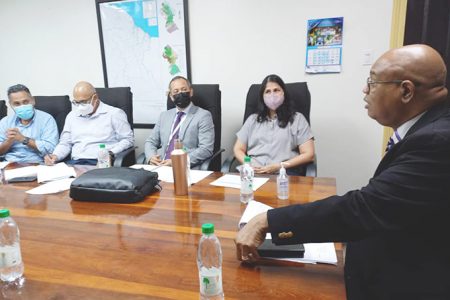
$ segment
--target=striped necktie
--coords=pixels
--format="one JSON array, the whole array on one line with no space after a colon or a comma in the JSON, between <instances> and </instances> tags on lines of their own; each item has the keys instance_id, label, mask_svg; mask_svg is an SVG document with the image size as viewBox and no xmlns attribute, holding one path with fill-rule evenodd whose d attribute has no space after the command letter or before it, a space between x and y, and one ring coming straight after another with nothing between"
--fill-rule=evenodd
<instances>
[{"instance_id":1,"label":"striped necktie","mask_svg":"<svg viewBox=\"0 0 450 300\"><path fill-rule=\"evenodd\" d=\"M385 152L387 152L397 143L401 141L401 138L397 131L395 130L392 136L390 137L386 147Z\"/></svg>"},{"instance_id":2,"label":"striped necktie","mask_svg":"<svg viewBox=\"0 0 450 300\"><path fill-rule=\"evenodd\" d=\"M177 113L177 117L173 126L173 131L171 135L171 139L168 147L165 154L165 159L170 159L171 155L171 153L174 149L174 144L176 139L178 139L179 135L180 126L178 126L182 118L185 113L181 111Z\"/></svg>"}]
</instances>

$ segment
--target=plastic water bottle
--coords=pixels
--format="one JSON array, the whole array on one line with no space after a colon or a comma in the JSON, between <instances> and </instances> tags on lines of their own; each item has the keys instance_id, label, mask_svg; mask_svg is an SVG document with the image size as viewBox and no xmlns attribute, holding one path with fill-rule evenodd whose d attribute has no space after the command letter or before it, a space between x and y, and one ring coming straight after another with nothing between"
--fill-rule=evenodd
<instances>
[{"instance_id":1,"label":"plastic water bottle","mask_svg":"<svg viewBox=\"0 0 450 300\"><path fill-rule=\"evenodd\" d=\"M107 168L111 166L110 156L108 151L106 150L105 145L106 144L100 144L99 147L98 156L98 160L97 167L100 168Z\"/></svg>"},{"instance_id":2,"label":"plastic water bottle","mask_svg":"<svg viewBox=\"0 0 450 300\"><path fill-rule=\"evenodd\" d=\"M279 199L286 200L289 198L289 181L288 177L286 173L286 169L284 167L283 163L281 163L281 168L279 172L279 174L277 178L277 194Z\"/></svg>"},{"instance_id":3,"label":"plastic water bottle","mask_svg":"<svg viewBox=\"0 0 450 300\"><path fill-rule=\"evenodd\" d=\"M222 284L222 252L220 243L214 232L214 225L210 223L202 224L202 236L199 242L197 257L197 263L199 272L200 288L200 299L203 300L224 299L224 296Z\"/></svg>"},{"instance_id":4,"label":"plastic water bottle","mask_svg":"<svg viewBox=\"0 0 450 300\"><path fill-rule=\"evenodd\" d=\"M12 282L22 277L24 270L24 266L22 260L20 246L20 235L18 227L15 221L10 217L10 213L8 209L1 209L0 212L0 280L7 282Z\"/></svg>"},{"instance_id":5,"label":"plastic water bottle","mask_svg":"<svg viewBox=\"0 0 450 300\"><path fill-rule=\"evenodd\" d=\"M240 173L241 182L240 197L240 201L243 203L247 204L253 197L253 185L254 171L250 164L251 160L250 156L245 156L244 160L244 164L241 166Z\"/></svg>"}]
</instances>

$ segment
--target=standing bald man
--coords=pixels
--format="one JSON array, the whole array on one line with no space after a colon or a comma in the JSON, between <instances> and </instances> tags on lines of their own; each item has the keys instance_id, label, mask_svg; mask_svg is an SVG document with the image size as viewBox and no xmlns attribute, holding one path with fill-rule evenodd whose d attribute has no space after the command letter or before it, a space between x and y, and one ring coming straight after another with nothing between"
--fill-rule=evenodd
<instances>
[{"instance_id":1,"label":"standing bald man","mask_svg":"<svg viewBox=\"0 0 450 300\"><path fill-rule=\"evenodd\" d=\"M382 125L395 129L386 153L368 184L360 190L351 191L342 196L333 196L316 202L270 210L253 218L236 236L237 256L239 260L252 262L258 259L256 248L263 240L266 232L270 232L275 244L287 244L317 242L348 242L345 267L345 279L348 299L450 299L450 115L445 84L446 68L441 56L433 49L424 45L411 45L385 52L373 65L366 85L363 89L368 115Z\"/></svg>"},{"instance_id":2,"label":"standing bald man","mask_svg":"<svg viewBox=\"0 0 450 300\"><path fill-rule=\"evenodd\" d=\"M52 154L45 156L45 164L51 165L71 154L71 159L66 163L71 164L76 164L95 165L97 162L97 156L100 144L105 144L106 148L110 152L112 156L129 148L134 145L134 136L124 111L120 109L106 104L100 101L94 87L90 83L82 81L76 84L73 91L73 105L74 109L67 115L64 127L58 144Z\"/></svg>"}]
</instances>

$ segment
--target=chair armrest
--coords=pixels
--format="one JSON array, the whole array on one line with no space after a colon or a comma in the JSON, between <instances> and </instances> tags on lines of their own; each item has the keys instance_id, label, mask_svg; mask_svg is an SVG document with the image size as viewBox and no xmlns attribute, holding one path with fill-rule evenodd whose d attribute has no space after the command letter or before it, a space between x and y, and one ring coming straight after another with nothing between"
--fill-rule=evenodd
<instances>
[{"instance_id":1,"label":"chair armrest","mask_svg":"<svg viewBox=\"0 0 450 300\"><path fill-rule=\"evenodd\" d=\"M147 164L146 160L145 153L141 153L136 160L136 163L139 164Z\"/></svg>"},{"instance_id":2,"label":"chair armrest","mask_svg":"<svg viewBox=\"0 0 450 300\"><path fill-rule=\"evenodd\" d=\"M116 154L115 157L113 166L116 167L130 166L135 164L136 162L135 153L135 149L138 147L131 147L121 152Z\"/></svg>"},{"instance_id":3,"label":"chair armrest","mask_svg":"<svg viewBox=\"0 0 450 300\"><path fill-rule=\"evenodd\" d=\"M313 177L317 177L317 159L315 154L314 159L314 161L306 165L306 171L305 176Z\"/></svg>"},{"instance_id":4,"label":"chair armrest","mask_svg":"<svg viewBox=\"0 0 450 300\"><path fill-rule=\"evenodd\" d=\"M222 165L221 172L224 173L229 173L231 172L231 168L234 163L236 159L234 156L231 156L227 158Z\"/></svg>"},{"instance_id":5,"label":"chair armrest","mask_svg":"<svg viewBox=\"0 0 450 300\"><path fill-rule=\"evenodd\" d=\"M209 166L212 160L226 150L224 149L219 149L218 151L214 153L211 157L207 159L200 164L200 170L209 170Z\"/></svg>"}]
</instances>

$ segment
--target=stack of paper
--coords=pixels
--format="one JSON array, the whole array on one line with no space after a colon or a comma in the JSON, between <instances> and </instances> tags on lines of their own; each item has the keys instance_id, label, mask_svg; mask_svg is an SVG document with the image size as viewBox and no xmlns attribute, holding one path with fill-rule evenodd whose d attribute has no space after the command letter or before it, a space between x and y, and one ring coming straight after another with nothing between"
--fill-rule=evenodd
<instances>
[{"instance_id":1,"label":"stack of paper","mask_svg":"<svg viewBox=\"0 0 450 300\"><path fill-rule=\"evenodd\" d=\"M149 171L157 172L158 174L158 179L165 182L173 183L174 181L173 176L173 172L172 167L168 166L164 166L146 165L137 164L132 166L129 168L139 169L143 169ZM192 170L191 168L190 173L191 179L191 183L194 184L202 180L208 176L212 173L212 171Z\"/></svg>"},{"instance_id":2,"label":"stack of paper","mask_svg":"<svg viewBox=\"0 0 450 300\"><path fill-rule=\"evenodd\" d=\"M218 186L234 188L239 189L241 188L240 175L235 175L227 174L210 183L211 185ZM254 177L253 180L253 191L255 191L269 180L269 178L258 177Z\"/></svg>"},{"instance_id":3,"label":"stack of paper","mask_svg":"<svg viewBox=\"0 0 450 300\"><path fill-rule=\"evenodd\" d=\"M308 244L304 244L305 252L303 258L271 258L274 259L305 263L318 263L337 264L337 258L334 243L310 243ZM249 202L239 222L239 230L246 225L253 217L270 209L272 209L272 207L254 200ZM267 232L266 239L271 239L271 234Z\"/></svg>"},{"instance_id":4,"label":"stack of paper","mask_svg":"<svg viewBox=\"0 0 450 300\"><path fill-rule=\"evenodd\" d=\"M73 167L68 167L65 163L61 162L53 166L47 166L41 165L37 166L37 179L39 183L43 183L72 177L76 177L76 173Z\"/></svg>"},{"instance_id":5,"label":"stack of paper","mask_svg":"<svg viewBox=\"0 0 450 300\"><path fill-rule=\"evenodd\" d=\"M37 175L37 166L28 166L26 167L18 168L6 170L4 172L5 176L5 180L9 181L9 180L17 178L32 177L36 177Z\"/></svg>"}]
</instances>

